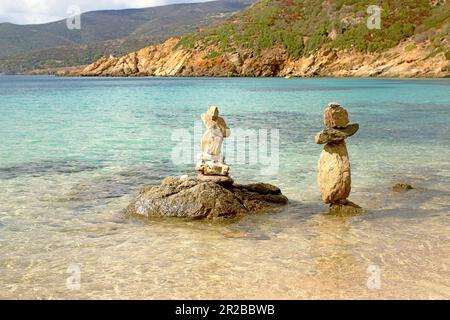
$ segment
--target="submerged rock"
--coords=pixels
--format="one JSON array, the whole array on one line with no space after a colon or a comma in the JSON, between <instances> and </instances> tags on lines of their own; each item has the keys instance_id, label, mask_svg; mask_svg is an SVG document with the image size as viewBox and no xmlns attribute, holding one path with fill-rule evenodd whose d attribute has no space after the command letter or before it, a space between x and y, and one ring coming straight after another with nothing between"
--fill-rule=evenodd
<instances>
[{"instance_id":1,"label":"submerged rock","mask_svg":"<svg viewBox=\"0 0 450 320\"><path fill-rule=\"evenodd\" d=\"M410 190L414 189L411 185L403 183L397 183L392 187L394 191L399 192L407 191Z\"/></svg>"},{"instance_id":2,"label":"submerged rock","mask_svg":"<svg viewBox=\"0 0 450 320\"><path fill-rule=\"evenodd\" d=\"M356 215L364 213L364 211L361 207L350 201L344 201L341 203L334 203L330 205L329 213L335 215L344 215L342 216L351 215Z\"/></svg>"},{"instance_id":3,"label":"submerged rock","mask_svg":"<svg viewBox=\"0 0 450 320\"><path fill-rule=\"evenodd\" d=\"M141 190L137 196L126 209L126 213L130 215L136 215L146 217L156 216L202 218L233 217L250 213L265 211L288 203L288 199L284 196L278 188L269 184L262 183L247 185L219 184L212 181L204 181L195 177L168 177L163 180L159 186L148 186Z\"/></svg>"}]
</instances>

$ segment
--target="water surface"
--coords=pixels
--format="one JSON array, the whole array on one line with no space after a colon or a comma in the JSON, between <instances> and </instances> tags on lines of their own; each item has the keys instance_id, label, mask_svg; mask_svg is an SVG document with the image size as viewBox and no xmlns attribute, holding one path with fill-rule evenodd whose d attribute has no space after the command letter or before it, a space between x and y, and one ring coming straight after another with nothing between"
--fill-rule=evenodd
<instances>
[{"instance_id":1,"label":"water surface","mask_svg":"<svg viewBox=\"0 0 450 320\"><path fill-rule=\"evenodd\" d=\"M450 128L450 80L310 79L176 78L102 79L5 76L0 78L0 298L151 298L198 299L264 298L287 299L310 298L450 298ZM156 183L167 175L192 174L193 165L174 163L171 154L178 142L170 139L177 130L194 131L194 121L210 105L217 105L231 128L280 130L279 170L266 172L261 164L233 164L230 174L240 183L264 181L279 185L292 202L280 212L250 216L227 222L205 222L171 219L167 220L135 221L124 218L120 213L142 185ZM322 112L329 101L338 101L348 109L352 121L360 124L360 131L347 141L352 167L352 200L365 208L366 214L354 217L336 217L325 214L327 207L321 202L316 185L316 165L322 147L314 144L314 136L322 127ZM69 290L66 286L67 268L74 264L81 267L81 289ZM381 287L373 290L367 287L370 265L381 269ZM418 188L406 193L394 193L390 188L396 182L407 182Z\"/></svg>"}]
</instances>

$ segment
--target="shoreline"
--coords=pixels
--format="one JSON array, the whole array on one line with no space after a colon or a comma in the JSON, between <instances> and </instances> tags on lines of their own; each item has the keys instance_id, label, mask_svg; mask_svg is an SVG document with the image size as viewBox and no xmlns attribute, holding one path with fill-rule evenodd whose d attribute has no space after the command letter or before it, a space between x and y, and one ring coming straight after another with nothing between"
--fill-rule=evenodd
<instances>
[{"instance_id":1,"label":"shoreline","mask_svg":"<svg viewBox=\"0 0 450 320\"><path fill-rule=\"evenodd\" d=\"M345 79L352 80L352 79L365 80L375 79L392 80L446 80L450 79L450 74L443 77L387 77L379 76L367 77L331 76L291 76L289 79L282 76L257 76L253 77L249 76L211 76L207 75L203 76L163 76L159 75L155 76L151 75L141 75L119 76L108 75L96 76L91 75L87 76L81 75L77 76L73 75L65 76L54 74L29 74L25 73L23 74L0 74L0 77L46 77L73 79L143 79L147 78L152 79L204 79L208 78L213 79L283 79L287 80L296 79Z\"/></svg>"}]
</instances>

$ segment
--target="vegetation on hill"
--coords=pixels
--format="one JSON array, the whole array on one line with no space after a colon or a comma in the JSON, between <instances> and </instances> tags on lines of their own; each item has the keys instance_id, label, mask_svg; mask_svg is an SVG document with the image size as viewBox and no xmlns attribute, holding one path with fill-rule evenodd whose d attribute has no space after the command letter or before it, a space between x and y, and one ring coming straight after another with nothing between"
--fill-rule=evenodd
<instances>
[{"instance_id":1,"label":"vegetation on hill","mask_svg":"<svg viewBox=\"0 0 450 320\"><path fill-rule=\"evenodd\" d=\"M21 72L32 69L71 66L90 63L105 55L121 55L164 40L173 36L180 36L197 30L202 27L223 21L233 13L251 4L255 0L221 0L202 3L179 4L140 9L98 11L85 13L81 17L81 30L68 30L65 20L39 25L16 25L9 23L0 23L0 72L13 73Z\"/></svg>"},{"instance_id":2,"label":"vegetation on hill","mask_svg":"<svg viewBox=\"0 0 450 320\"><path fill-rule=\"evenodd\" d=\"M230 19L218 26L184 36L178 46L209 51L208 58L214 58L226 53L248 48L256 55L269 48L280 47L284 48L290 57L294 59L307 55L321 48L332 48L372 52L381 52L395 46L404 40L413 36L418 43L430 39L435 53L446 51L448 57L448 40L450 29L450 3L436 0L265 0L261 0L255 4L235 15ZM381 29L369 29L366 24L368 16L367 8L372 5L378 5L381 9Z\"/></svg>"}]
</instances>

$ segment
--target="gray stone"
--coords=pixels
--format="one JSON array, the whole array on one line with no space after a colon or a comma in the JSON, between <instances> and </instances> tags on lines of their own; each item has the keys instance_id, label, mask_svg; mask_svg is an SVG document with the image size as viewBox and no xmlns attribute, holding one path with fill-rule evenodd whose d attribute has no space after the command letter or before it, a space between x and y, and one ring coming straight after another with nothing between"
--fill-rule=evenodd
<instances>
[{"instance_id":1,"label":"gray stone","mask_svg":"<svg viewBox=\"0 0 450 320\"><path fill-rule=\"evenodd\" d=\"M267 195L268 194L280 194L281 190L277 187L273 185L266 183L253 183L255 184L242 185L238 186L245 189L251 192L254 192Z\"/></svg>"},{"instance_id":2,"label":"gray stone","mask_svg":"<svg viewBox=\"0 0 450 320\"><path fill-rule=\"evenodd\" d=\"M274 186L267 184L239 185L223 185L209 181L203 181L195 177L184 178L176 177L168 177L162 181L159 186L149 186L142 189L137 196L124 211L129 215L148 217L156 216L171 217L205 218L209 219L221 217L232 217L269 210L288 203L288 199Z\"/></svg>"},{"instance_id":3,"label":"gray stone","mask_svg":"<svg viewBox=\"0 0 450 320\"><path fill-rule=\"evenodd\" d=\"M349 121L349 117L347 111L339 104L335 102L331 102L326 109L325 109L323 118L325 126L328 128L344 128L348 125Z\"/></svg>"},{"instance_id":4,"label":"gray stone","mask_svg":"<svg viewBox=\"0 0 450 320\"><path fill-rule=\"evenodd\" d=\"M216 183L220 185L232 185L234 182L232 178L228 176L212 175L208 175L198 174L197 177L198 180L206 182L212 182Z\"/></svg>"},{"instance_id":5,"label":"gray stone","mask_svg":"<svg viewBox=\"0 0 450 320\"><path fill-rule=\"evenodd\" d=\"M339 203L334 203L330 205L329 213L333 215L343 216L348 215L358 215L364 213L364 211L361 207L350 201L346 200Z\"/></svg>"},{"instance_id":6,"label":"gray stone","mask_svg":"<svg viewBox=\"0 0 450 320\"><path fill-rule=\"evenodd\" d=\"M397 183L392 187L394 191L398 192L402 192L414 189L411 185L404 183Z\"/></svg>"},{"instance_id":7,"label":"gray stone","mask_svg":"<svg viewBox=\"0 0 450 320\"><path fill-rule=\"evenodd\" d=\"M324 144L332 142L336 142L341 141L353 135L357 132L359 128L359 124L355 123L356 124L351 124L344 128L331 128L323 130L318 133L315 138L315 142L318 144Z\"/></svg>"}]
</instances>

